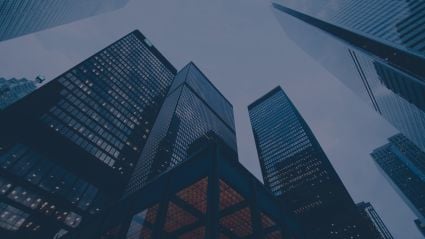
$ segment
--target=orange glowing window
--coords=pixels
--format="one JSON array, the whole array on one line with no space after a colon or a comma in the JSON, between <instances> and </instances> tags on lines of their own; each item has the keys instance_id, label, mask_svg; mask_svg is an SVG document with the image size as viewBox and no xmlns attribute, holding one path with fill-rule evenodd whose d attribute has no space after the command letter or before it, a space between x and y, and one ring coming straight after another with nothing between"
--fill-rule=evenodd
<instances>
[{"instance_id":1,"label":"orange glowing window","mask_svg":"<svg viewBox=\"0 0 425 239\"><path fill-rule=\"evenodd\" d=\"M170 202L168 207L165 225L164 226L165 231L169 233L173 232L184 226L192 224L196 222L197 218L174 203Z\"/></svg>"},{"instance_id":2,"label":"orange glowing window","mask_svg":"<svg viewBox=\"0 0 425 239\"><path fill-rule=\"evenodd\" d=\"M207 192L208 178L204 178L189 187L186 188L177 193L178 197L198 210L203 213L206 213L207 207Z\"/></svg>"}]
</instances>

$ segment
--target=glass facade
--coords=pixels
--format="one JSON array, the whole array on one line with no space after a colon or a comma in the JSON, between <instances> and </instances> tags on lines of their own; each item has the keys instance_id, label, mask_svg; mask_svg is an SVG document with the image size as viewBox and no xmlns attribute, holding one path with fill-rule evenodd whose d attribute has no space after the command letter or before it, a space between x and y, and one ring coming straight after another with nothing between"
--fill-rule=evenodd
<instances>
[{"instance_id":1,"label":"glass facade","mask_svg":"<svg viewBox=\"0 0 425 239\"><path fill-rule=\"evenodd\" d=\"M364 220L365 220L372 232L374 232L374 239L392 239L394 238L391 234L378 214L373 207L369 202L361 202L357 204L357 207Z\"/></svg>"},{"instance_id":2,"label":"glass facade","mask_svg":"<svg viewBox=\"0 0 425 239\"><path fill-rule=\"evenodd\" d=\"M217 135L236 152L237 150L232 106L200 71L193 63L188 63L177 75L162 107L143 152L127 189L127 193L131 193L137 191L148 182L164 172L176 166L186 160L188 147L197 139L202 136L212 132Z\"/></svg>"},{"instance_id":3,"label":"glass facade","mask_svg":"<svg viewBox=\"0 0 425 239\"><path fill-rule=\"evenodd\" d=\"M6 222L0 222L0 234L13 232L25 239L31 232L42 238L64 235L80 226L84 219L98 213L119 199L133 171L174 77L177 71L147 40L139 31L134 31L89 58L4 110L0 112L0 199L0 203L18 215L5 220L14 221L20 215L21 221L13 228L8 227Z\"/></svg>"},{"instance_id":4,"label":"glass facade","mask_svg":"<svg viewBox=\"0 0 425 239\"><path fill-rule=\"evenodd\" d=\"M368 102L380 114L400 131L421 148L425 151L425 71L423 66L425 62L425 35L423 22L425 5L422 1L402 1L382 0L370 2L365 0L357 1L346 0L342 1L306 1L278 0L274 5L276 16L286 32L298 45L363 99Z\"/></svg>"},{"instance_id":5,"label":"glass facade","mask_svg":"<svg viewBox=\"0 0 425 239\"><path fill-rule=\"evenodd\" d=\"M310 129L282 89L277 87L250 105L248 108L264 181L267 188L285 204L289 206L292 211L313 235L320 235L319 238L367 238L366 230L360 221L360 217L351 198Z\"/></svg>"},{"instance_id":6,"label":"glass facade","mask_svg":"<svg viewBox=\"0 0 425 239\"><path fill-rule=\"evenodd\" d=\"M126 4L128 0L45 0L41 1L35 0L2 0L0 3L0 41L6 40L53 27L68 23L122 7Z\"/></svg>"},{"instance_id":7,"label":"glass facade","mask_svg":"<svg viewBox=\"0 0 425 239\"><path fill-rule=\"evenodd\" d=\"M390 143L387 144L374 150L371 154L374 160L382 171L384 175L410 208L412 209L421 222L425 222L425 153L403 135L402 134L398 134L389 138Z\"/></svg>"}]
</instances>

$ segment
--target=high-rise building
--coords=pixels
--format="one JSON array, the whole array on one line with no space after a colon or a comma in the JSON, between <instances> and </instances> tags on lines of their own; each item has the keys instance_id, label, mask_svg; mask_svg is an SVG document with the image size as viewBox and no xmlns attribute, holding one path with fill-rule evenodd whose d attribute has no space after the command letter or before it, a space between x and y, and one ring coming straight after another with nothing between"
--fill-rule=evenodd
<instances>
[{"instance_id":1,"label":"high-rise building","mask_svg":"<svg viewBox=\"0 0 425 239\"><path fill-rule=\"evenodd\" d=\"M299 239L306 238L290 212L285 211L281 204L265 189L263 184L229 154L233 149L222 139L214 133L208 132L190 145L187 151L187 159L178 166L167 171L152 180L144 187L124 199L109 210L102 213L89 223L84 225L85 229L70 235L69 239L90 238L115 239L119 238L134 239L151 239L168 238L195 239L240 239L244 238L285 239Z\"/></svg>"},{"instance_id":2,"label":"high-rise building","mask_svg":"<svg viewBox=\"0 0 425 239\"><path fill-rule=\"evenodd\" d=\"M423 225L425 221L425 153L402 134L398 134L389 138L389 143L374 150L371 154L372 157L382 171L384 176L385 176L394 188L419 219L420 223L416 225Z\"/></svg>"},{"instance_id":3,"label":"high-rise building","mask_svg":"<svg viewBox=\"0 0 425 239\"><path fill-rule=\"evenodd\" d=\"M85 18L123 7L129 0L45 0L41 1L37 0L2 0L0 3L0 41L6 40L60 25L68 23Z\"/></svg>"},{"instance_id":4,"label":"high-rise building","mask_svg":"<svg viewBox=\"0 0 425 239\"><path fill-rule=\"evenodd\" d=\"M368 238L368 231L358 212L354 203L339 177L310 129L288 97L280 87L277 87L251 104L248 108L265 186L286 205L292 210L305 228L316 238Z\"/></svg>"},{"instance_id":5,"label":"high-rise building","mask_svg":"<svg viewBox=\"0 0 425 239\"><path fill-rule=\"evenodd\" d=\"M361 215L367 224L368 224L370 231L374 233L373 238L370 239L393 239L393 237L378 214L373 207L369 202L361 202L356 204L359 211Z\"/></svg>"},{"instance_id":6,"label":"high-rise building","mask_svg":"<svg viewBox=\"0 0 425 239\"><path fill-rule=\"evenodd\" d=\"M371 1L365 0L349 0L339 1L317 0L276 0L273 6L275 14L289 37L343 83L371 105L375 110L407 137L425 151L425 29L423 10L425 6L425 2L420 0L404 1L382 0Z\"/></svg>"},{"instance_id":7,"label":"high-rise building","mask_svg":"<svg viewBox=\"0 0 425 239\"><path fill-rule=\"evenodd\" d=\"M36 82L35 81L31 81L24 78L20 79L13 78L11 79L0 78L0 110L5 108L33 91L37 88Z\"/></svg>"},{"instance_id":8,"label":"high-rise building","mask_svg":"<svg viewBox=\"0 0 425 239\"><path fill-rule=\"evenodd\" d=\"M181 69L177 74L163 105L141 156L141 159L137 165L127 189L127 194L137 191L141 188L148 182L164 172L176 166L186 159L188 146L201 136L208 132L212 132L216 134L226 142L233 151L237 152L236 138L233 111L233 107L230 103L197 67L194 63L190 63Z\"/></svg>"},{"instance_id":9,"label":"high-rise building","mask_svg":"<svg viewBox=\"0 0 425 239\"><path fill-rule=\"evenodd\" d=\"M134 31L64 73L12 105L0 113L0 237L5 238L9 235L14 238L54 238L76 229L86 217L99 212L120 198L137 162L176 72L174 68L139 31Z\"/></svg>"}]
</instances>

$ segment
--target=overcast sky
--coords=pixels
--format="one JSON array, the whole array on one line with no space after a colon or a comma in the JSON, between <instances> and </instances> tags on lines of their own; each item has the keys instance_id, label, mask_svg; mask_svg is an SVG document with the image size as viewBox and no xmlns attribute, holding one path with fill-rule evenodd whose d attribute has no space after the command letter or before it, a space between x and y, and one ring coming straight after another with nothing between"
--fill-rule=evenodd
<instances>
[{"instance_id":1,"label":"overcast sky","mask_svg":"<svg viewBox=\"0 0 425 239\"><path fill-rule=\"evenodd\" d=\"M369 154L373 149L386 143L386 139L398 132L350 91L288 39L273 15L269 0L132 0L125 8L109 13L0 43L0 77L25 77L32 79L39 74L44 75L50 80L134 29L138 29L179 69L190 61L194 61L199 67L234 105L240 161L260 179L261 175L246 106L276 86L281 85L312 129L347 188L355 201L370 201L383 219L395 238L408 239L422 238L413 222L415 217L377 169Z\"/></svg>"}]
</instances>

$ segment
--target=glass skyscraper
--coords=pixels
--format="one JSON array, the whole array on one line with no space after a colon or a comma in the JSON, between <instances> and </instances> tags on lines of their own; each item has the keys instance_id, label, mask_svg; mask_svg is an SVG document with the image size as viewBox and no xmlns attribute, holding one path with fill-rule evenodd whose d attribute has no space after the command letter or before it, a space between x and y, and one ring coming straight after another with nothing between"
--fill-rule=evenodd
<instances>
[{"instance_id":1,"label":"glass skyscraper","mask_svg":"<svg viewBox=\"0 0 425 239\"><path fill-rule=\"evenodd\" d=\"M361 221L360 216L354 203L321 147L306 123L288 97L280 87L277 87L251 104L248 108L265 186L285 205L289 207L299 220L302 225L308 230L313 238L370 238L365 224Z\"/></svg>"},{"instance_id":2,"label":"glass skyscraper","mask_svg":"<svg viewBox=\"0 0 425 239\"><path fill-rule=\"evenodd\" d=\"M0 0L0 41L6 40L53 27L71 22L123 7L129 0L41 0Z\"/></svg>"},{"instance_id":3,"label":"glass skyscraper","mask_svg":"<svg viewBox=\"0 0 425 239\"><path fill-rule=\"evenodd\" d=\"M370 104L373 108L407 137L425 151L425 30L424 17L425 2L419 0L405 1L381 0L370 1L366 0L276 0L273 6L275 14L288 36L349 88Z\"/></svg>"},{"instance_id":4,"label":"glass skyscraper","mask_svg":"<svg viewBox=\"0 0 425 239\"><path fill-rule=\"evenodd\" d=\"M374 234L374 235L373 239L393 239L393 237L378 214L375 210L371 203L367 202L361 202L356 204L359 211L361 215L366 222L369 226L369 227Z\"/></svg>"},{"instance_id":5,"label":"glass skyscraper","mask_svg":"<svg viewBox=\"0 0 425 239\"><path fill-rule=\"evenodd\" d=\"M175 69L139 31L134 31L64 73L12 105L0 113L0 235L22 238L52 238L74 230L88 217L101 211L119 198L133 171L176 73Z\"/></svg>"},{"instance_id":6,"label":"glass skyscraper","mask_svg":"<svg viewBox=\"0 0 425 239\"><path fill-rule=\"evenodd\" d=\"M420 220L421 224L425 224L425 153L403 135L402 134L398 134L389 138L389 143L374 150L371 154L374 160L382 171L384 175L399 194Z\"/></svg>"},{"instance_id":7,"label":"glass skyscraper","mask_svg":"<svg viewBox=\"0 0 425 239\"><path fill-rule=\"evenodd\" d=\"M146 144L127 189L127 194L132 193L140 189L150 181L162 173L178 165L187 158L187 154L188 146L201 136L213 133L219 136L236 154L237 148L233 111L233 107L230 103L218 90L199 69L195 64L190 63L178 72L170 89Z\"/></svg>"}]
</instances>

